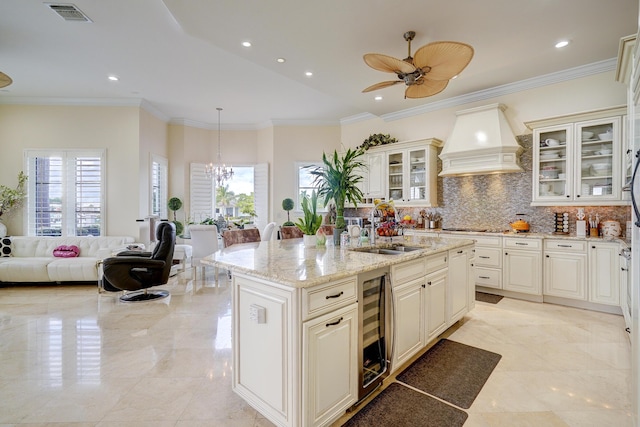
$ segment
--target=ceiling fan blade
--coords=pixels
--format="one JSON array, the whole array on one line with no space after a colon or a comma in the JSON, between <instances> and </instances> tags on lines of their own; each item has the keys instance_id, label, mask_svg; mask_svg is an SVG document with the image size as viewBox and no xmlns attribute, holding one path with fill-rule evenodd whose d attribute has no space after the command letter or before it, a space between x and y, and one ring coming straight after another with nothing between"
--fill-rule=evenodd
<instances>
[{"instance_id":1,"label":"ceiling fan blade","mask_svg":"<svg viewBox=\"0 0 640 427\"><path fill-rule=\"evenodd\" d=\"M414 65L418 68L431 67L427 73L429 80L448 80L462 72L473 58L474 50L470 45L458 42L443 41L430 43L417 50L414 55Z\"/></svg>"},{"instance_id":2,"label":"ceiling fan blade","mask_svg":"<svg viewBox=\"0 0 640 427\"><path fill-rule=\"evenodd\" d=\"M411 64L405 61L387 55L372 53L370 53L363 56L365 63L376 70L386 72L398 74L401 73L410 73L415 71L415 67Z\"/></svg>"},{"instance_id":3,"label":"ceiling fan blade","mask_svg":"<svg viewBox=\"0 0 640 427\"><path fill-rule=\"evenodd\" d=\"M377 83L366 88L361 92L363 93L370 92L376 90L385 88L394 85L398 83L403 83L403 81L401 80L397 80L393 81L388 81Z\"/></svg>"},{"instance_id":4,"label":"ceiling fan blade","mask_svg":"<svg viewBox=\"0 0 640 427\"><path fill-rule=\"evenodd\" d=\"M447 87L449 80L428 80L423 77L418 80L418 83L408 86L405 92L405 98L422 98L432 96L437 94L443 91Z\"/></svg>"},{"instance_id":5,"label":"ceiling fan blade","mask_svg":"<svg viewBox=\"0 0 640 427\"><path fill-rule=\"evenodd\" d=\"M2 72L0 72L0 88L2 88L8 86L12 83L12 79L6 74Z\"/></svg>"}]
</instances>

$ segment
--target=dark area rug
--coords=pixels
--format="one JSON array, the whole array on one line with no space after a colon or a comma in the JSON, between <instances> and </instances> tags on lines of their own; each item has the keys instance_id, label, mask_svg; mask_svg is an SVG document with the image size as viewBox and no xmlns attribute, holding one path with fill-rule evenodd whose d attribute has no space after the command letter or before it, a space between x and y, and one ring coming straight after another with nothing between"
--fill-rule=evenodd
<instances>
[{"instance_id":1,"label":"dark area rug","mask_svg":"<svg viewBox=\"0 0 640 427\"><path fill-rule=\"evenodd\" d=\"M476 301L484 302L493 304L497 304L503 297L503 296L485 293L483 292L476 291L475 295Z\"/></svg>"},{"instance_id":2,"label":"dark area rug","mask_svg":"<svg viewBox=\"0 0 640 427\"><path fill-rule=\"evenodd\" d=\"M501 355L446 339L442 339L398 376L397 380L465 409L470 407L501 358Z\"/></svg>"},{"instance_id":3,"label":"dark area rug","mask_svg":"<svg viewBox=\"0 0 640 427\"><path fill-rule=\"evenodd\" d=\"M396 427L407 426L436 427L462 427L468 416L467 413L444 403L436 399L397 383L392 383L342 426L352 427L361 426L392 426Z\"/></svg>"}]
</instances>

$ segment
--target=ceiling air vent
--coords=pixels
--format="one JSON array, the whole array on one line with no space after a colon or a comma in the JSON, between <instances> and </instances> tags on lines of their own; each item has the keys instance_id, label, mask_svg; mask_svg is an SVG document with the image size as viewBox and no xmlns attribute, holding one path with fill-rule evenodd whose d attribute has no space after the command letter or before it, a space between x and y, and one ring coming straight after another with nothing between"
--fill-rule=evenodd
<instances>
[{"instance_id":1,"label":"ceiling air vent","mask_svg":"<svg viewBox=\"0 0 640 427\"><path fill-rule=\"evenodd\" d=\"M93 22L78 8L72 4L52 4L50 3L46 5L55 12L66 21L87 22Z\"/></svg>"}]
</instances>

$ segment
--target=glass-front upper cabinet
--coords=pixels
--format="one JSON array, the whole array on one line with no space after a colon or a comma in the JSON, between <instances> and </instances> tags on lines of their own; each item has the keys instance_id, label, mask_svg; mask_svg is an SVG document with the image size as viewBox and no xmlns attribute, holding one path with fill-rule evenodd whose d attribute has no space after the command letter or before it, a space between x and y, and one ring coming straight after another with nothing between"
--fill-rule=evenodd
<instances>
[{"instance_id":1,"label":"glass-front upper cabinet","mask_svg":"<svg viewBox=\"0 0 640 427\"><path fill-rule=\"evenodd\" d=\"M610 204L621 201L622 172L621 149L621 117L608 118L577 122L534 129L534 172L533 205L568 204L578 205L599 204Z\"/></svg>"},{"instance_id":2,"label":"glass-front upper cabinet","mask_svg":"<svg viewBox=\"0 0 640 427\"><path fill-rule=\"evenodd\" d=\"M417 201L423 201L427 200L428 188L429 182L427 178L428 171L427 162L427 149L423 148L417 148L398 151L389 151L388 156L388 198L400 203L407 203Z\"/></svg>"},{"instance_id":3,"label":"glass-front upper cabinet","mask_svg":"<svg viewBox=\"0 0 640 427\"><path fill-rule=\"evenodd\" d=\"M388 153L388 199L392 199L396 201L404 199L404 165L405 161L403 152Z\"/></svg>"},{"instance_id":4,"label":"glass-front upper cabinet","mask_svg":"<svg viewBox=\"0 0 640 427\"><path fill-rule=\"evenodd\" d=\"M579 179L575 184L574 191L579 198L590 200L619 200L621 196L621 174L620 170L621 138L620 117L614 119L589 121L576 124L576 138L579 142L576 152L576 163L579 168Z\"/></svg>"}]
</instances>

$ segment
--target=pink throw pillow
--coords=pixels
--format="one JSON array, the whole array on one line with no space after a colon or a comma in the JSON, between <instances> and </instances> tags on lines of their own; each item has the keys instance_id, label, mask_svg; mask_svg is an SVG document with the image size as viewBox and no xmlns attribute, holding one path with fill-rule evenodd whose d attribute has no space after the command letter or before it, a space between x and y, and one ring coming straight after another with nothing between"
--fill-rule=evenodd
<instances>
[{"instance_id":1,"label":"pink throw pillow","mask_svg":"<svg viewBox=\"0 0 640 427\"><path fill-rule=\"evenodd\" d=\"M54 249L53 253L54 257L62 257L66 258L73 257L78 257L80 252L80 249L75 245L61 245Z\"/></svg>"}]
</instances>

